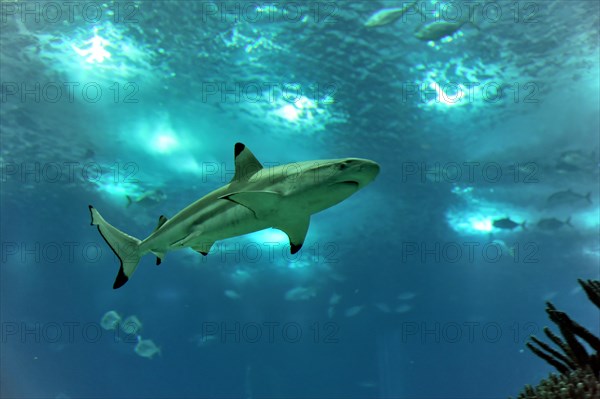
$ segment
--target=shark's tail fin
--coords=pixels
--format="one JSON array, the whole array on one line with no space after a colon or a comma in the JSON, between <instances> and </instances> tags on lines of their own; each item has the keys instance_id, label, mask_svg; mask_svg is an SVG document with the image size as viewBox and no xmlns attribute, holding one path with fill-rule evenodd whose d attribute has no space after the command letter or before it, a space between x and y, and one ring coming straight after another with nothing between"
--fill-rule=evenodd
<instances>
[{"instance_id":1,"label":"shark's tail fin","mask_svg":"<svg viewBox=\"0 0 600 399\"><path fill-rule=\"evenodd\" d=\"M137 267L141 257L139 246L141 241L134 237L128 235L119 230L105 221L99 213L93 206L89 205L89 209L91 214L91 224L97 226L101 235L119 259L121 263L119 271L113 286L114 289L119 288L125 284L131 276Z\"/></svg>"}]
</instances>

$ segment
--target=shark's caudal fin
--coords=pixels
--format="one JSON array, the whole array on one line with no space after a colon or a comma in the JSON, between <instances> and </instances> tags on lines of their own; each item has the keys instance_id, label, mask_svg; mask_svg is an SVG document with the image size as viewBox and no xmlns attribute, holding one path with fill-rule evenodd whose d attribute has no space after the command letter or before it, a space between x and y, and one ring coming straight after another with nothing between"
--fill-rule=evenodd
<instances>
[{"instance_id":1,"label":"shark's caudal fin","mask_svg":"<svg viewBox=\"0 0 600 399\"><path fill-rule=\"evenodd\" d=\"M99 213L93 206L89 205L91 217L91 225L96 225L101 235L119 259L121 263L119 271L113 286L114 289L120 288L126 283L136 269L141 257L139 249L139 245L141 241L134 237L127 235L105 221Z\"/></svg>"}]
</instances>

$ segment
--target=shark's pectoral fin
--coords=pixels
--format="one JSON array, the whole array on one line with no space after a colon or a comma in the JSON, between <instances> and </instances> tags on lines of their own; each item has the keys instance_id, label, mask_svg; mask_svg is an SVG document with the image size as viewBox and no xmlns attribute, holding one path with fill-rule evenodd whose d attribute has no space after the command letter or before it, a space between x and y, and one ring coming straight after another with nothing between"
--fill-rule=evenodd
<instances>
[{"instance_id":1,"label":"shark's pectoral fin","mask_svg":"<svg viewBox=\"0 0 600 399\"><path fill-rule=\"evenodd\" d=\"M297 218L283 222L281 222L274 226L276 228L285 232L288 236L290 242L290 246L291 254L297 253L301 248L303 244L309 227L310 221L310 215L305 217Z\"/></svg>"},{"instance_id":2,"label":"shark's pectoral fin","mask_svg":"<svg viewBox=\"0 0 600 399\"><path fill-rule=\"evenodd\" d=\"M281 194L271 191L244 191L242 192L235 192L219 197L221 199L225 199L246 207L255 214L256 218L262 219L278 209L282 197Z\"/></svg>"},{"instance_id":3,"label":"shark's pectoral fin","mask_svg":"<svg viewBox=\"0 0 600 399\"><path fill-rule=\"evenodd\" d=\"M258 161L251 151L242 143L236 143L234 149L235 170L235 174L231 182L244 182L249 180L251 176L252 176L263 168L262 164Z\"/></svg>"},{"instance_id":4,"label":"shark's pectoral fin","mask_svg":"<svg viewBox=\"0 0 600 399\"><path fill-rule=\"evenodd\" d=\"M190 246L195 251L200 253L204 256L207 256L210 251L210 250L214 243L214 241L206 241L202 242L197 242Z\"/></svg>"}]
</instances>

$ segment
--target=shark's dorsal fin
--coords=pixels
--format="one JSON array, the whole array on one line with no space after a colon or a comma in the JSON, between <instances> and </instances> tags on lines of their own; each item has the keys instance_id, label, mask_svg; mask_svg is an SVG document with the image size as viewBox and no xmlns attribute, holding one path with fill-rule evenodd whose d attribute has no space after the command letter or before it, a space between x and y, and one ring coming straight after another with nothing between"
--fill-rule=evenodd
<instances>
[{"instance_id":1,"label":"shark's dorsal fin","mask_svg":"<svg viewBox=\"0 0 600 399\"><path fill-rule=\"evenodd\" d=\"M281 194L271 191L242 191L232 193L219 197L221 199L225 199L234 202L251 210L258 219L262 219L279 208L279 203L281 199Z\"/></svg>"},{"instance_id":2,"label":"shark's dorsal fin","mask_svg":"<svg viewBox=\"0 0 600 399\"><path fill-rule=\"evenodd\" d=\"M310 221L310 216L306 216L304 217L299 217L280 223L274 227L286 233L288 237L290 242L290 246L291 254L297 253L301 248L303 244L309 227Z\"/></svg>"},{"instance_id":3,"label":"shark's dorsal fin","mask_svg":"<svg viewBox=\"0 0 600 399\"><path fill-rule=\"evenodd\" d=\"M235 174L231 182L238 181L248 181L250 177L263 168L262 164L258 161L251 151L242 143L236 143L234 149Z\"/></svg>"}]
</instances>

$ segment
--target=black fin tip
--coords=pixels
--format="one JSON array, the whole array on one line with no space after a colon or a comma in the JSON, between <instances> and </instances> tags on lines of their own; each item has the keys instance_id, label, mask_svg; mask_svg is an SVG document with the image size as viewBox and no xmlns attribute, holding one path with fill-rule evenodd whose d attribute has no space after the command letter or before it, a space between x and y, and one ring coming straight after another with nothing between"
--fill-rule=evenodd
<instances>
[{"instance_id":1,"label":"black fin tip","mask_svg":"<svg viewBox=\"0 0 600 399\"><path fill-rule=\"evenodd\" d=\"M234 156L236 157L245 149L245 145L239 142L235 144L234 151Z\"/></svg>"},{"instance_id":2,"label":"black fin tip","mask_svg":"<svg viewBox=\"0 0 600 399\"><path fill-rule=\"evenodd\" d=\"M302 248L302 244L298 244L298 245L291 243L290 242L290 246L291 254L295 254Z\"/></svg>"},{"instance_id":3,"label":"black fin tip","mask_svg":"<svg viewBox=\"0 0 600 399\"><path fill-rule=\"evenodd\" d=\"M123 286L128 281L128 277L124 274L124 270L122 266L121 266L119 270L118 274L113 285L113 289L117 289Z\"/></svg>"}]
</instances>

